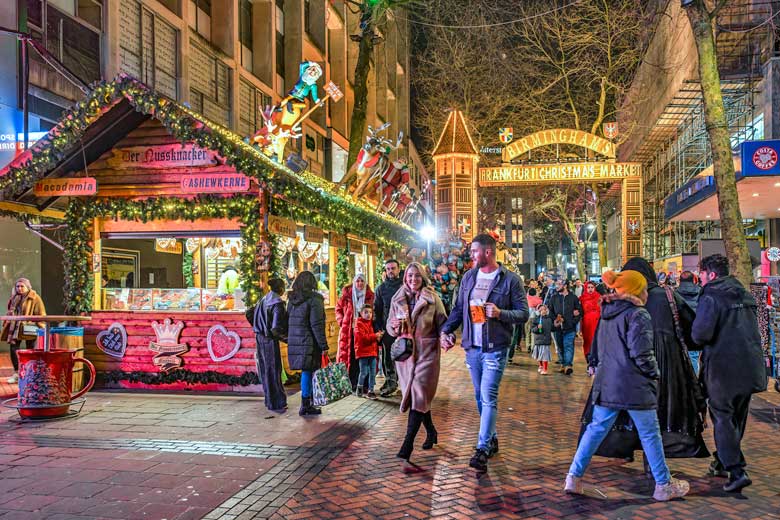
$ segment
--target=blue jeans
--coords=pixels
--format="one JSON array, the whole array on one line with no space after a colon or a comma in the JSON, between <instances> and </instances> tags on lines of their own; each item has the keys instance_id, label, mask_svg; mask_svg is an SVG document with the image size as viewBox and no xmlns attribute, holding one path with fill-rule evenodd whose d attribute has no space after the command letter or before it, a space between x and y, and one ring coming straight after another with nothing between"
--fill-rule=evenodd
<instances>
[{"instance_id":1,"label":"blue jeans","mask_svg":"<svg viewBox=\"0 0 780 520\"><path fill-rule=\"evenodd\" d=\"M360 369L357 386L361 390L364 386L367 377L368 379L368 391L373 392L375 384L375 378L377 366L377 357L366 357L364 358L358 358L359 367Z\"/></svg>"},{"instance_id":2,"label":"blue jeans","mask_svg":"<svg viewBox=\"0 0 780 520\"><path fill-rule=\"evenodd\" d=\"M507 360L507 349L484 354L480 348L471 348L466 351L466 365L469 369L475 392L475 396L480 417L480 428L477 449L488 450L490 440L497 436L496 430L498 391Z\"/></svg>"},{"instance_id":3,"label":"blue jeans","mask_svg":"<svg viewBox=\"0 0 780 520\"><path fill-rule=\"evenodd\" d=\"M311 398L313 394L313 371L301 371L301 394L302 398Z\"/></svg>"},{"instance_id":4,"label":"blue jeans","mask_svg":"<svg viewBox=\"0 0 780 520\"><path fill-rule=\"evenodd\" d=\"M697 376L699 373L699 361L701 352L699 351L688 351L688 353L694 369L694 372Z\"/></svg>"},{"instance_id":5,"label":"blue jeans","mask_svg":"<svg viewBox=\"0 0 780 520\"><path fill-rule=\"evenodd\" d=\"M656 410L627 410L637 429L644 453L657 485L667 484L670 480L671 476L665 461L662 439ZM569 474L578 477L582 477L592 457L612 427L620 410L594 405L592 419L581 439L576 453L569 470Z\"/></svg>"},{"instance_id":6,"label":"blue jeans","mask_svg":"<svg viewBox=\"0 0 780 520\"><path fill-rule=\"evenodd\" d=\"M563 332L562 335L562 364L565 366L573 366L574 346L576 331L572 330L573 331Z\"/></svg>"}]
</instances>

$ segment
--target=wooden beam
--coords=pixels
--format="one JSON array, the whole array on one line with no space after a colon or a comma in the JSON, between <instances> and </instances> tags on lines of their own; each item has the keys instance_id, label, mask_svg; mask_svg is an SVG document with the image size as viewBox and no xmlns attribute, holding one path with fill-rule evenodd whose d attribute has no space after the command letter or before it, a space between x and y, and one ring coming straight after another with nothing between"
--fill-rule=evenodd
<instances>
[{"instance_id":1,"label":"wooden beam","mask_svg":"<svg viewBox=\"0 0 780 520\"><path fill-rule=\"evenodd\" d=\"M61 220L65 220L65 212L60 210L48 209L40 210L33 206L14 202L2 201L0 204L0 210L5 210L24 214L47 217Z\"/></svg>"}]
</instances>

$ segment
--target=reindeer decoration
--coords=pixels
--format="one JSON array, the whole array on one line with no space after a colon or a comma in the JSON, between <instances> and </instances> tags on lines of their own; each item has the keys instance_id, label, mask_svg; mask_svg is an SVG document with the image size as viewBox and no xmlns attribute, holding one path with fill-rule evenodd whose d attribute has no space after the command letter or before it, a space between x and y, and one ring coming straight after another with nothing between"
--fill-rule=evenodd
<instances>
[{"instance_id":1,"label":"reindeer decoration","mask_svg":"<svg viewBox=\"0 0 780 520\"><path fill-rule=\"evenodd\" d=\"M390 126L389 121L376 129L369 125L366 141L358 155L356 162L345 177L341 184L342 187L349 186L350 193L357 198L363 195L371 182L382 178L390 165L389 154L400 146L403 136L403 132L399 133L396 143L378 134Z\"/></svg>"}]
</instances>

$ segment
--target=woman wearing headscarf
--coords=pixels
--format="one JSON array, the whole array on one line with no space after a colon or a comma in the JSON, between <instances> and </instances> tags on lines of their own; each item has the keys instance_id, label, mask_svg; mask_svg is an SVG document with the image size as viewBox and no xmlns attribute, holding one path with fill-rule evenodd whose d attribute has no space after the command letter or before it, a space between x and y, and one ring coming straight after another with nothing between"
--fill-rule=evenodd
<instances>
[{"instance_id":1,"label":"woman wearing headscarf","mask_svg":"<svg viewBox=\"0 0 780 520\"><path fill-rule=\"evenodd\" d=\"M25 278L20 278L16 282L7 306L7 315L19 316L23 315L38 316L46 315L45 307L41 298L32 288L30 281ZM10 384L17 383L19 366L16 351L20 349L23 341L25 342L25 348L30 349L34 348L37 334L25 334L25 325L33 325L32 323L13 321L5 321L0 334L0 340L9 342L10 348L10 356L15 373L6 381ZM44 327L45 323L40 322L33 324L40 328Z\"/></svg>"},{"instance_id":2,"label":"woman wearing headscarf","mask_svg":"<svg viewBox=\"0 0 780 520\"><path fill-rule=\"evenodd\" d=\"M405 270L403 283L392 299L387 328L387 332L395 338L404 333L412 335L414 346L412 354L407 360L395 362L402 396L400 407L401 412L409 412L406 435L397 456L408 463L414 446L414 441L421 425L425 426L427 435L422 447L426 451L438 443L437 432L432 421L431 405L437 390L440 368L440 331L447 318L443 304L424 273L424 269L418 262L412 262Z\"/></svg>"},{"instance_id":3,"label":"woman wearing headscarf","mask_svg":"<svg viewBox=\"0 0 780 520\"><path fill-rule=\"evenodd\" d=\"M669 458L705 458L710 455L702 437L705 402L702 390L694 371L686 348L694 345L690 337L694 313L678 295L670 291L672 302L668 299L666 290L658 285L655 272L645 258L633 257L621 269L639 272L647 282L648 297L645 307L652 319L654 352L659 367L658 400L657 412L663 440L665 456ZM633 458L633 452L641 446L635 428L626 414L621 413L611 431L595 454L608 457ZM591 348L589 364L593 368L598 365L598 339ZM584 425L591 421L592 408L589 400L582 418ZM677 324L672 310L673 306L677 311Z\"/></svg>"},{"instance_id":4,"label":"woman wearing headscarf","mask_svg":"<svg viewBox=\"0 0 780 520\"><path fill-rule=\"evenodd\" d=\"M354 278L352 284L344 287L335 309L336 320L340 328L339 335L337 361L345 364L348 370L349 376L353 391L356 390L359 373L359 366L355 358L354 332L360 310L366 305L374 305L374 294L369 287L363 274L357 274Z\"/></svg>"},{"instance_id":5,"label":"woman wearing headscarf","mask_svg":"<svg viewBox=\"0 0 780 520\"><path fill-rule=\"evenodd\" d=\"M583 341L583 349L586 359L588 358L598 322L601 314L601 296L596 290L596 284L592 281L587 281L584 291L580 297L580 301L583 311L583 315L581 323L581 329Z\"/></svg>"},{"instance_id":6,"label":"woman wearing headscarf","mask_svg":"<svg viewBox=\"0 0 780 520\"><path fill-rule=\"evenodd\" d=\"M292 370L301 370L301 406L299 412L300 416L321 414L321 409L313 405L313 373L322 366L322 356L328 352L329 348L327 341L325 329L325 321L324 298L317 290L317 282L314 274L308 271L302 271L294 280L288 299L287 313L288 317L288 355L289 365Z\"/></svg>"}]
</instances>

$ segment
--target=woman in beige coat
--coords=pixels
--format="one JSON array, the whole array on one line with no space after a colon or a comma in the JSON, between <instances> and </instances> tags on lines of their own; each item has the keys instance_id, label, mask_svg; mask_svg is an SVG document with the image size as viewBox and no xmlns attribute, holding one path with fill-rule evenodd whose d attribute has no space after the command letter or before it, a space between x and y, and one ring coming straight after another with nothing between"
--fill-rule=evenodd
<instances>
[{"instance_id":1,"label":"woman in beige coat","mask_svg":"<svg viewBox=\"0 0 780 520\"><path fill-rule=\"evenodd\" d=\"M395 363L402 395L400 408L402 412L409 411L406 435L401 448L397 456L408 462L412 452L415 438L421 425L424 424L427 434L423 449L432 449L437 442L437 432L434 427L431 415L431 404L436 392L439 378L441 353L439 341L440 330L447 318L442 302L430 285L422 266L416 262L408 265L404 274L404 283L392 298L387 330L394 338L408 331L414 337L414 352L407 360Z\"/></svg>"},{"instance_id":2,"label":"woman in beige coat","mask_svg":"<svg viewBox=\"0 0 780 520\"><path fill-rule=\"evenodd\" d=\"M26 315L42 316L47 314L41 297L32 289L31 282L25 278L20 278L16 282L7 306L7 315L13 315L17 316ZM23 340L27 349L32 349L35 345L36 336L24 333L24 326L27 322L4 321L0 335L0 340L9 342L10 348L10 355L15 374L6 380L10 384L18 383L18 360L16 352L21 346ZM46 326L42 321L35 324L39 328Z\"/></svg>"}]
</instances>

